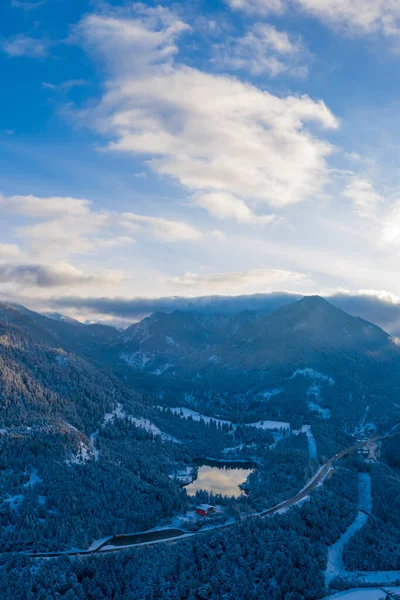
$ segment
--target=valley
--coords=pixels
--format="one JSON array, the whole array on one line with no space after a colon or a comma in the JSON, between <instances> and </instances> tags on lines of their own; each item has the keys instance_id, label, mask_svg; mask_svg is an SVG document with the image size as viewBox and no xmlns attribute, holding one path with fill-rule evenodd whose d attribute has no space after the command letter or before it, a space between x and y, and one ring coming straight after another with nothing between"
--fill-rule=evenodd
<instances>
[{"instance_id":1,"label":"valley","mask_svg":"<svg viewBox=\"0 0 400 600\"><path fill-rule=\"evenodd\" d=\"M342 312L321 298L310 297L268 314L215 315L211 318L191 313L156 314L120 333L103 328L88 331L82 324L53 320L15 306L2 306L0 329L0 391L3 402L0 423L0 517L3 528L0 538L0 569L11 568L18 556L39 566L29 577L43 577L42 557L55 559L50 569L74 576L76 556L87 562L91 580L100 581L103 561L118 561L129 569L138 568L150 555L166 573L163 548L168 548L173 566L180 546L188 553L206 553L213 563L222 544L227 560L230 544L244 552L256 535L261 557L251 559L258 570L273 562L275 575L281 582L295 573L312 591L310 599L322 598L330 587L356 584L352 572L362 570L356 547L364 547L372 528L381 527L388 543L395 544L398 523L388 524L383 503L380 515L375 499L372 513L386 524L381 526L371 518L356 532L358 478L371 476L373 496L388 488L393 503L400 485L397 473L397 425L400 421L397 391L400 387L400 349L387 334L375 326ZM275 562L273 546L285 548L284 556L303 556L313 572L313 583L306 584L305 573L294 566L283 569ZM395 554L385 570L380 567L386 561L378 544L370 556L373 571L400 571ZM216 508L211 516L199 517L195 507L205 504ZM336 543L340 545L340 570L329 552ZM135 550L137 566L125 566L130 547ZM294 544L283 543L290 530Z\"/></svg>"}]
</instances>

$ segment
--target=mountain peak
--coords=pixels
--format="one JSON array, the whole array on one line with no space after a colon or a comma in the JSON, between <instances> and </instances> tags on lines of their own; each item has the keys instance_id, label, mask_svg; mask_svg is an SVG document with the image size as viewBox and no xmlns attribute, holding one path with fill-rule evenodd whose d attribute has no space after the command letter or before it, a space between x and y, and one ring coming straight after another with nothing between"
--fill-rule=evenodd
<instances>
[{"instance_id":1,"label":"mountain peak","mask_svg":"<svg viewBox=\"0 0 400 600\"><path fill-rule=\"evenodd\" d=\"M301 300L297 301L297 304L305 306L309 306L310 308L314 308L319 306L323 307L322 306L326 307L328 306L333 307L333 305L328 301L322 297L318 295L311 295L309 296L304 296Z\"/></svg>"}]
</instances>

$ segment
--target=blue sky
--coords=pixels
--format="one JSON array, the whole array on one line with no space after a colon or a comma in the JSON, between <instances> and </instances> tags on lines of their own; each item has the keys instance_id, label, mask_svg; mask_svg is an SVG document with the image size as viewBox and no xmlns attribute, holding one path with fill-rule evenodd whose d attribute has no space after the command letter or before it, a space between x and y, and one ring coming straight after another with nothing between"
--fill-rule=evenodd
<instances>
[{"instance_id":1,"label":"blue sky","mask_svg":"<svg viewBox=\"0 0 400 600\"><path fill-rule=\"evenodd\" d=\"M93 299L238 294L286 290L298 293L364 293L399 304L400 286L398 279L400 232L399 162L400 6L397 0L237 0L138 3L74 0L4 0L0 7L0 64L3 84L0 99L0 298L22 302L40 310L52 310L62 299L63 311L80 318L98 318ZM76 299L91 297L90 311Z\"/></svg>"}]
</instances>

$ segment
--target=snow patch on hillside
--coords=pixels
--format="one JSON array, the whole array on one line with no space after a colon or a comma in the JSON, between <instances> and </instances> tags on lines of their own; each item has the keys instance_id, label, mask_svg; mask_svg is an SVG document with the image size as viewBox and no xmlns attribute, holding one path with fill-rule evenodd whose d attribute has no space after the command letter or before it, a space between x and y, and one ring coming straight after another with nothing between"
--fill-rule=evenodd
<instances>
[{"instance_id":1,"label":"snow patch on hillside","mask_svg":"<svg viewBox=\"0 0 400 600\"><path fill-rule=\"evenodd\" d=\"M328 383L328 385L333 386L335 382L334 378L309 367L301 369L297 369L289 379L293 379L300 375L308 377L314 381L320 381Z\"/></svg>"},{"instance_id":2,"label":"snow patch on hillside","mask_svg":"<svg viewBox=\"0 0 400 600\"><path fill-rule=\"evenodd\" d=\"M84 464L91 459L94 453L93 453L92 449L87 446L82 442L80 442L78 451L69 459L65 461L68 466L72 466L73 464L80 465Z\"/></svg>"},{"instance_id":3,"label":"snow patch on hillside","mask_svg":"<svg viewBox=\"0 0 400 600\"><path fill-rule=\"evenodd\" d=\"M215 355L213 355L209 357L208 361L213 363L215 364L219 364L220 360L219 356Z\"/></svg>"},{"instance_id":4,"label":"snow patch on hillside","mask_svg":"<svg viewBox=\"0 0 400 600\"><path fill-rule=\"evenodd\" d=\"M142 417L138 418L130 416L127 416L127 419L132 423L138 427L143 429L150 433L154 436L158 436L163 440L161 441L166 441L180 444L182 442L173 436L169 434L162 432L157 426L152 423L147 419Z\"/></svg>"},{"instance_id":5,"label":"snow patch on hillside","mask_svg":"<svg viewBox=\"0 0 400 600\"><path fill-rule=\"evenodd\" d=\"M154 359L154 355L149 354L138 351L138 352L129 353L125 352L120 353L120 359L133 368L141 370L144 369L147 363Z\"/></svg>"},{"instance_id":6,"label":"snow patch on hillside","mask_svg":"<svg viewBox=\"0 0 400 600\"><path fill-rule=\"evenodd\" d=\"M104 418L102 426L103 427L110 421L115 418L120 419L127 419L136 426L146 430L151 433L155 436L159 436L163 441L167 441L175 443L182 443L174 437L168 434L161 431L157 426L147 419L143 417L134 417L129 415L125 412L121 403L118 403L117 406L112 413L107 413Z\"/></svg>"},{"instance_id":7,"label":"snow patch on hillside","mask_svg":"<svg viewBox=\"0 0 400 600\"><path fill-rule=\"evenodd\" d=\"M179 348L180 346L181 345L172 338L172 337L165 335L164 337L168 345L172 346L173 347Z\"/></svg>"},{"instance_id":8,"label":"snow patch on hillside","mask_svg":"<svg viewBox=\"0 0 400 600\"><path fill-rule=\"evenodd\" d=\"M172 363L167 363L159 367L153 371L152 372L153 375L161 375L165 372L170 368L174 366L174 364Z\"/></svg>"},{"instance_id":9,"label":"snow patch on hillside","mask_svg":"<svg viewBox=\"0 0 400 600\"><path fill-rule=\"evenodd\" d=\"M68 366L69 362L69 360L67 356L61 355L56 355L55 357L55 361L61 366L65 367Z\"/></svg>"},{"instance_id":10,"label":"snow patch on hillside","mask_svg":"<svg viewBox=\"0 0 400 600\"><path fill-rule=\"evenodd\" d=\"M308 402L307 404L309 409L314 412L316 412L325 420L329 420L331 417L332 411L328 408L323 408L317 404L313 402Z\"/></svg>"},{"instance_id":11,"label":"snow patch on hillside","mask_svg":"<svg viewBox=\"0 0 400 600\"><path fill-rule=\"evenodd\" d=\"M16 510L23 501L24 499L24 495L20 494L15 494L17 495L10 495L6 498L4 500L5 503L9 504L11 509Z\"/></svg>"}]
</instances>

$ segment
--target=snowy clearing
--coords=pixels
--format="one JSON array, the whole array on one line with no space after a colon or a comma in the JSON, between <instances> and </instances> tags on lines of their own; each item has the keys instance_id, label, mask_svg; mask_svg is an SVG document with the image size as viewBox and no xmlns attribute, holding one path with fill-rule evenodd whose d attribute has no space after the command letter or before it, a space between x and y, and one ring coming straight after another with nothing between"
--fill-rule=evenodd
<instances>
[{"instance_id":1,"label":"snowy clearing","mask_svg":"<svg viewBox=\"0 0 400 600\"><path fill-rule=\"evenodd\" d=\"M203 420L207 425L211 422L222 425L235 425L230 421L226 420L222 420L217 418L206 416L194 410L183 407L172 407L170 409L173 414L187 419L190 417L195 421ZM161 406L157 408L162 408Z\"/></svg>"},{"instance_id":2,"label":"snowy clearing","mask_svg":"<svg viewBox=\"0 0 400 600\"><path fill-rule=\"evenodd\" d=\"M252 427L271 430L276 429L281 429L290 430L290 424L286 422L266 420L261 420L256 422L239 424L234 422L204 415L194 410L183 407L168 407L174 415L188 419L190 416L193 420L198 421L202 420L207 424L211 422L221 425L227 425L235 429L239 426ZM164 407L157 406L158 409L163 410Z\"/></svg>"},{"instance_id":3,"label":"snowy clearing","mask_svg":"<svg viewBox=\"0 0 400 600\"><path fill-rule=\"evenodd\" d=\"M136 426L145 430L150 433L154 436L158 436L164 441L181 444L182 442L173 436L169 434L162 432L157 426L152 423L147 419L143 418L144 417L139 418L128 416L127 415L127 419Z\"/></svg>"},{"instance_id":4,"label":"snowy clearing","mask_svg":"<svg viewBox=\"0 0 400 600\"><path fill-rule=\"evenodd\" d=\"M290 430L290 424L286 422L266 420L262 420L257 422L245 424L245 426L250 427L254 427L264 429L283 429Z\"/></svg>"},{"instance_id":5,"label":"snowy clearing","mask_svg":"<svg viewBox=\"0 0 400 600\"><path fill-rule=\"evenodd\" d=\"M310 459L315 460L317 459L317 448L316 441L314 436L310 425L303 425L300 431L293 433L305 433L307 437L309 457Z\"/></svg>"}]
</instances>

